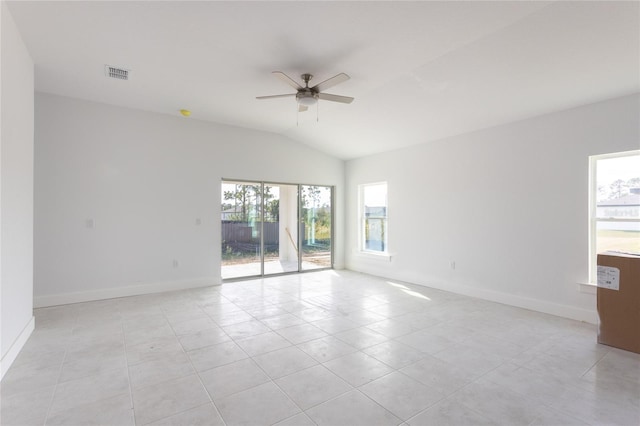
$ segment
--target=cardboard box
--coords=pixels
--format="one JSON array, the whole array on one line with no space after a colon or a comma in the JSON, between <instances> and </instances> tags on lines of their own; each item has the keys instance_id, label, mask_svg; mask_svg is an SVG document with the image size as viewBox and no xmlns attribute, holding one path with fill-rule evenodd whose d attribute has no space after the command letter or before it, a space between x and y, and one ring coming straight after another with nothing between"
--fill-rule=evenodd
<instances>
[{"instance_id":1,"label":"cardboard box","mask_svg":"<svg viewBox=\"0 0 640 426\"><path fill-rule=\"evenodd\" d=\"M640 256L613 252L598 254L597 263L598 269L597 308L599 319L598 342L607 345L634 352L640 353Z\"/></svg>"}]
</instances>

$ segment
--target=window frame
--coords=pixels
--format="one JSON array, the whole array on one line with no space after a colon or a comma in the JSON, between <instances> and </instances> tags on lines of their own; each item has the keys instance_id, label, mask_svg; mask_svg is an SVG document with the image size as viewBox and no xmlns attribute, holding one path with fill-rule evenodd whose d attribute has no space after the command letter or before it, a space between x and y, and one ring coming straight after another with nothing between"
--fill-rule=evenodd
<instances>
[{"instance_id":1,"label":"window frame","mask_svg":"<svg viewBox=\"0 0 640 426\"><path fill-rule=\"evenodd\" d=\"M597 213L597 196L598 190L597 173L597 161L615 158L620 158L640 155L640 150L626 151L590 156L589 159L589 283L593 285L597 285L597 226L598 222L615 222L619 223L640 222L640 218L598 218Z\"/></svg>"},{"instance_id":2,"label":"window frame","mask_svg":"<svg viewBox=\"0 0 640 426\"><path fill-rule=\"evenodd\" d=\"M388 182L384 181L377 182L372 182L358 185L358 252L362 254L385 257L389 257L389 246L388 242L389 224ZM373 186L380 186L384 184L385 190L385 215L379 217L383 220L384 226L384 238L383 243L384 247L383 251L367 249L366 244L366 223L367 219L365 205L365 188Z\"/></svg>"}]
</instances>

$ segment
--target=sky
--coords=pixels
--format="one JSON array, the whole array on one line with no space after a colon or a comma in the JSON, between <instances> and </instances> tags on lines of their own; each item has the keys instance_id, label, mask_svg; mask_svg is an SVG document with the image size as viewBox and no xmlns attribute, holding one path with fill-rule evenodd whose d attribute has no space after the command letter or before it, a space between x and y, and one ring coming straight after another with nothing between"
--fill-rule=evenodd
<instances>
[{"instance_id":1,"label":"sky","mask_svg":"<svg viewBox=\"0 0 640 426\"><path fill-rule=\"evenodd\" d=\"M609 185L613 182L619 179L626 181L634 177L640 177L640 155L629 156L607 159L598 160L597 165L597 179L598 185Z\"/></svg>"},{"instance_id":2,"label":"sky","mask_svg":"<svg viewBox=\"0 0 640 426\"><path fill-rule=\"evenodd\" d=\"M387 184L372 184L364 186L364 200L366 205L370 207L378 207L387 205Z\"/></svg>"}]
</instances>

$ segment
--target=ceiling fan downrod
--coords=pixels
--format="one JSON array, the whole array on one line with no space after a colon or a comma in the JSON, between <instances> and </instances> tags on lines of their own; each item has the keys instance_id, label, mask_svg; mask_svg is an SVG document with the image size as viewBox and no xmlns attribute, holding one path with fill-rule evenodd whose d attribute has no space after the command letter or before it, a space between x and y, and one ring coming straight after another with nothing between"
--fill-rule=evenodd
<instances>
[{"instance_id":1,"label":"ceiling fan downrod","mask_svg":"<svg viewBox=\"0 0 640 426\"><path fill-rule=\"evenodd\" d=\"M308 73L305 73L301 75L301 78L304 82L307 89L309 81L313 78L313 75Z\"/></svg>"}]
</instances>

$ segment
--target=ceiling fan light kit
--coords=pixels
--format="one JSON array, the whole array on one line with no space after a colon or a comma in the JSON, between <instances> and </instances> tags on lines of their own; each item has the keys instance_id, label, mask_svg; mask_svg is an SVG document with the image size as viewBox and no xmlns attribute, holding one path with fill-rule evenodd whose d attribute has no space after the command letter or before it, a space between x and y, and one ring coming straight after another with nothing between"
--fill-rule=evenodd
<instances>
[{"instance_id":1,"label":"ceiling fan light kit","mask_svg":"<svg viewBox=\"0 0 640 426\"><path fill-rule=\"evenodd\" d=\"M308 107L313 105L317 103L318 99L317 93L316 95L308 93L298 93L297 92L296 97L298 104L304 106Z\"/></svg>"}]
</instances>

